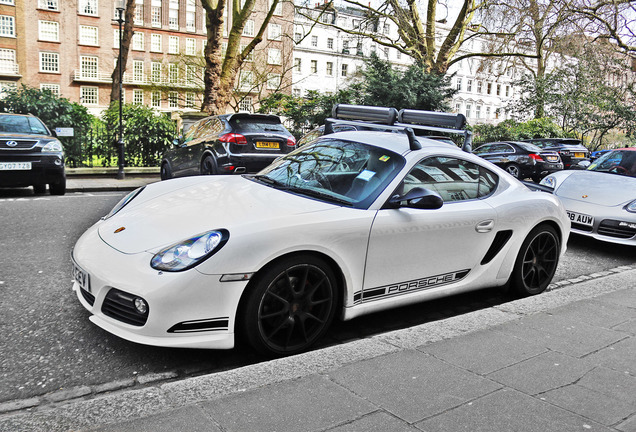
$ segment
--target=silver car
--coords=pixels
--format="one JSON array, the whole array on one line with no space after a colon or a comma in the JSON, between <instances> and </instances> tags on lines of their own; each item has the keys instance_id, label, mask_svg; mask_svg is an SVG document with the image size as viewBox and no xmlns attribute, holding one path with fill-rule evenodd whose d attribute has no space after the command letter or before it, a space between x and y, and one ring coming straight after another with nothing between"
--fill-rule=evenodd
<instances>
[{"instance_id":1,"label":"silver car","mask_svg":"<svg viewBox=\"0 0 636 432\"><path fill-rule=\"evenodd\" d=\"M586 171L558 171L544 178L540 184L552 188L555 195L559 197L566 209L571 221L571 229L573 233L585 235L607 242L636 246L636 148L622 148L605 154L590 165Z\"/></svg>"}]
</instances>

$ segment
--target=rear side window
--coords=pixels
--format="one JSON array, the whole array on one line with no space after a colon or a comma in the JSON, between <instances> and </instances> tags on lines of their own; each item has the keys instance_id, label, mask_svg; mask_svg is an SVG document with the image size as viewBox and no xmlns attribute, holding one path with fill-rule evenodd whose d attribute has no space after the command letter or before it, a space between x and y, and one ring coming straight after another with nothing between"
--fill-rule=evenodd
<instances>
[{"instance_id":1,"label":"rear side window","mask_svg":"<svg viewBox=\"0 0 636 432\"><path fill-rule=\"evenodd\" d=\"M256 133L265 132L263 133L272 132L276 132L288 134L289 133L285 127L281 123L274 120L247 118L232 118L229 123L236 132L251 132Z\"/></svg>"}]
</instances>

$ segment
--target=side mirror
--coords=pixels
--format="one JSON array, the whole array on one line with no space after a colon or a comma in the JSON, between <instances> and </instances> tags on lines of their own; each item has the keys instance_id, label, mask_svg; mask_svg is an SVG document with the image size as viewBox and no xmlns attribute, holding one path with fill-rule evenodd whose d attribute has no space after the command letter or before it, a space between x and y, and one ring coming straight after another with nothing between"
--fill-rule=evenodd
<instances>
[{"instance_id":1,"label":"side mirror","mask_svg":"<svg viewBox=\"0 0 636 432\"><path fill-rule=\"evenodd\" d=\"M178 137L173 140L172 144L175 146L179 147L183 145L184 144L184 140L182 135L179 135Z\"/></svg>"},{"instance_id":2,"label":"side mirror","mask_svg":"<svg viewBox=\"0 0 636 432\"><path fill-rule=\"evenodd\" d=\"M441 208L443 204L443 200L439 194L428 189L417 187L407 192L405 195L394 195L389 201L389 203L392 207L397 208L401 206L400 203L406 201L406 205L404 207L420 209L436 209Z\"/></svg>"}]
</instances>

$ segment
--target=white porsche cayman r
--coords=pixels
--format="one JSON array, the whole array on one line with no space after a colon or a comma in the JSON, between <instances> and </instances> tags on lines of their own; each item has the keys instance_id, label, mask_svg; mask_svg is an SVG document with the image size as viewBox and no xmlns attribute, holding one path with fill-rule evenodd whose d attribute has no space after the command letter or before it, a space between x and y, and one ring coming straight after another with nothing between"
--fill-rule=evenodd
<instances>
[{"instance_id":1,"label":"white porsche cayman r","mask_svg":"<svg viewBox=\"0 0 636 432\"><path fill-rule=\"evenodd\" d=\"M256 175L191 177L155 183L132 192L77 240L72 255L75 281L73 287L82 305L92 313L91 321L112 334L134 342L156 346L231 349L238 335L259 351L275 355L288 355L306 350L323 335L335 317L346 320L373 312L476 289L510 284L520 295L538 294L546 289L566 248L571 223L560 201L550 193L534 192L496 166L453 145L415 135L412 130L469 134L461 129L465 120L462 115L339 105L327 123L328 133L278 160ZM330 125L357 117L382 123L383 132L365 131L329 133Z\"/></svg>"},{"instance_id":2,"label":"white porsche cayman r","mask_svg":"<svg viewBox=\"0 0 636 432\"><path fill-rule=\"evenodd\" d=\"M595 161L585 170L570 170L552 173L541 181L542 185L548 186L563 203L571 219L573 233L584 235L606 242L636 246L636 148L622 148L606 153Z\"/></svg>"}]
</instances>

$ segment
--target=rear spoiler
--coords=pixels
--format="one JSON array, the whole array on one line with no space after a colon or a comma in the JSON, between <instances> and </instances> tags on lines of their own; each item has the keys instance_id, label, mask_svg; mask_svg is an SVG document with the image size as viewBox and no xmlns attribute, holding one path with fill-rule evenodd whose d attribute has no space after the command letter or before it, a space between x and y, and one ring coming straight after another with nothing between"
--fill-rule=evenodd
<instances>
[{"instance_id":1,"label":"rear spoiler","mask_svg":"<svg viewBox=\"0 0 636 432\"><path fill-rule=\"evenodd\" d=\"M332 108L332 118L325 119L325 135L333 133L333 124L363 125L367 127L373 127L384 130L394 130L403 132L407 134L411 150L421 150L421 145L415 136L414 129L463 135L465 140L461 148L470 153L472 149L472 132L466 129L466 117L461 114L457 114L429 111L404 109L398 112L395 108L385 107L338 104Z\"/></svg>"}]
</instances>

